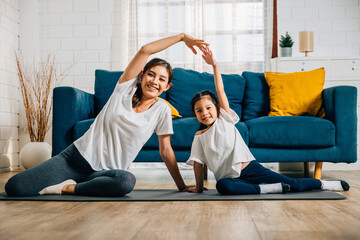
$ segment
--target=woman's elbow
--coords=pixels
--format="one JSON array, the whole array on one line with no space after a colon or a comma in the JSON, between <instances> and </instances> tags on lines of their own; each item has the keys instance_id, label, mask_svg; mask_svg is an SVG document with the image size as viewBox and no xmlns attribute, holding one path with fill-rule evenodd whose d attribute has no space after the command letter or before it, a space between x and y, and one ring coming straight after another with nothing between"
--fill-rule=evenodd
<instances>
[{"instance_id":1,"label":"woman's elbow","mask_svg":"<svg viewBox=\"0 0 360 240\"><path fill-rule=\"evenodd\" d=\"M161 148L159 149L160 155L163 159L168 158L171 154L173 151L171 147L166 147L168 148Z\"/></svg>"},{"instance_id":2,"label":"woman's elbow","mask_svg":"<svg viewBox=\"0 0 360 240\"><path fill-rule=\"evenodd\" d=\"M169 154L169 150L165 149L160 149L159 153L160 153L161 158L163 159L167 158L167 157Z\"/></svg>"},{"instance_id":3,"label":"woman's elbow","mask_svg":"<svg viewBox=\"0 0 360 240\"><path fill-rule=\"evenodd\" d=\"M139 53L142 54L147 55L149 55L153 54L151 52L151 47L147 44L145 45L144 45L140 48Z\"/></svg>"}]
</instances>

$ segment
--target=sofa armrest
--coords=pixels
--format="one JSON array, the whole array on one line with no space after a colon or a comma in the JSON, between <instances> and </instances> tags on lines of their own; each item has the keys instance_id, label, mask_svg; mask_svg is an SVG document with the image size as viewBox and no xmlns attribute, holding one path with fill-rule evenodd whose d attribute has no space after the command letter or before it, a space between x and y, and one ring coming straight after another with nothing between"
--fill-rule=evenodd
<instances>
[{"instance_id":1,"label":"sofa armrest","mask_svg":"<svg viewBox=\"0 0 360 240\"><path fill-rule=\"evenodd\" d=\"M323 97L325 112L325 118L331 121L335 124L336 128L336 133L335 140L338 156L335 158L341 160L341 162L355 163L357 159L357 91L356 87L348 86L337 86L329 88L323 90Z\"/></svg>"},{"instance_id":2,"label":"sofa armrest","mask_svg":"<svg viewBox=\"0 0 360 240\"><path fill-rule=\"evenodd\" d=\"M56 87L53 92L53 117L52 140L52 156L55 156L63 150L73 142L73 126L79 121L95 117L94 116L94 95L80 90L72 87Z\"/></svg>"}]
</instances>

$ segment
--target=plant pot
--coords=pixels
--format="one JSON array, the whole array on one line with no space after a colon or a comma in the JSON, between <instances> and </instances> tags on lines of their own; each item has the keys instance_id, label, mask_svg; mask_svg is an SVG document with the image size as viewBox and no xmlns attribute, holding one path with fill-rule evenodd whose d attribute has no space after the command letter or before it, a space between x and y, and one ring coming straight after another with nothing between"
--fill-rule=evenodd
<instances>
[{"instance_id":1,"label":"plant pot","mask_svg":"<svg viewBox=\"0 0 360 240\"><path fill-rule=\"evenodd\" d=\"M283 47L285 48L280 48L281 57L291 57L292 53L292 48L290 47Z\"/></svg>"},{"instance_id":2,"label":"plant pot","mask_svg":"<svg viewBox=\"0 0 360 240\"><path fill-rule=\"evenodd\" d=\"M33 167L47 160L51 157L51 153L52 149L50 145L48 143L44 142L28 142L22 149L20 153L20 159L22 166L26 169Z\"/></svg>"}]
</instances>

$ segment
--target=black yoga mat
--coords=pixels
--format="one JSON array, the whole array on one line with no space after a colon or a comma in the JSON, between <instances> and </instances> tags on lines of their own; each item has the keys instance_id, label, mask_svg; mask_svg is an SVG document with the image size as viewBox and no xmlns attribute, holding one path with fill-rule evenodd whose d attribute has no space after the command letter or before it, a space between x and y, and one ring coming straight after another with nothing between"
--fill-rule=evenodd
<instances>
[{"instance_id":1,"label":"black yoga mat","mask_svg":"<svg viewBox=\"0 0 360 240\"><path fill-rule=\"evenodd\" d=\"M123 197L92 197L68 195L43 195L23 197L7 197L4 193L0 193L0 201L63 201L86 202L104 202L108 201L112 202L119 201L197 201L245 201L268 200L336 200L347 199L344 195L330 191L312 191L297 193L273 194L243 195L237 195L225 196L218 194L214 188L200 193L179 192L175 190L135 190L129 194Z\"/></svg>"}]
</instances>

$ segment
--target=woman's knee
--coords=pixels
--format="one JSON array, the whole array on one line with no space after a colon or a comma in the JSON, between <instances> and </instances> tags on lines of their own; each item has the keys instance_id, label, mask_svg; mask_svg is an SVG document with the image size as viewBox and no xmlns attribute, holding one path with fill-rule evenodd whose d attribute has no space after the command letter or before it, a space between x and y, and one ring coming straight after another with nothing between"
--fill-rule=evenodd
<instances>
[{"instance_id":1,"label":"woman's knee","mask_svg":"<svg viewBox=\"0 0 360 240\"><path fill-rule=\"evenodd\" d=\"M23 196L24 194L23 189L24 185L21 181L21 179L18 174L9 179L5 185L5 191L7 195L12 197Z\"/></svg>"},{"instance_id":2,"label":"woman's knee","mask_svg":"<svg viewBox=\"0 0 360 240\"><path fill-rule=\"evenodd\" d=\"M131 192L133 189L136 183L136 179L134 175L130 172L123 170L116 170L115 179L117 182L118 190L117 188L118 195L125 195Z\"/></svg>"},{"instance_id":3,"label":"woman's knee","mask_svg":"<svg viewBox=\"0 0 360 240\"><path fill-rule=\"evenodd\" d=\"M227 195L232 194L232 190L231 192L232 187L233 186L231 186L234 182L232 178L224 178L217 181L216 186L217 191L222 195Z\"/></svg>"}]
</instances>

